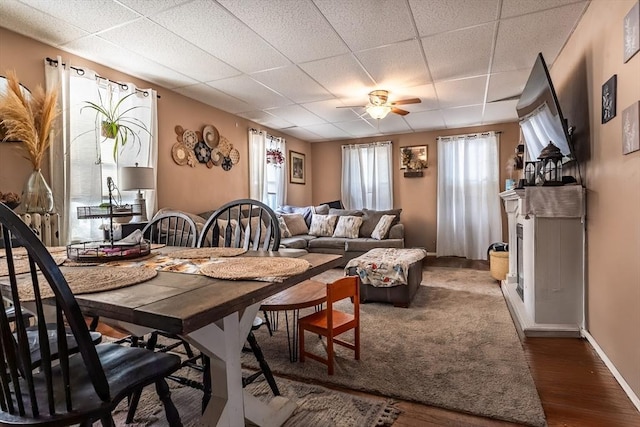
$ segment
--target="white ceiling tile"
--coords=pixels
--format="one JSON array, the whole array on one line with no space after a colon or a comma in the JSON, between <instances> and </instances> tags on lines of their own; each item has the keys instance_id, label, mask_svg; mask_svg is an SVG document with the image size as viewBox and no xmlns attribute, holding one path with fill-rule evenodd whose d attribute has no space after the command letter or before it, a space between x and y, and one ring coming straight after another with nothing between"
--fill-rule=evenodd
<instances>
[{"instance_id":1,"label":"white ceiling tile","mask_svg":"<svg viewBox=\"0 0 640 427\"><path fill-rule=\"evenodd\" d=\"M368 0L314 0L314 2L325 16L333 27L352 50L356 51L394 43L416 37L410 11L405 2L396 0L377 0L374 5Z\"/></svg>"},{"instance_id":2,"label":"white ceiling tile","mask_svg":"<svg viewBox=\"0 0 640 427\"><path fill-rule=\"evenodd\" d=\"M112 0L102 0L63 2L61 1L39 0L20 0L24 3L37 8L50 15L91 33L99 32L105 29L138 19L142 16L141 15L123 6L117 2ZM50 21L49 25L55 24ZM96 19L99 15L100 19Z\"/></svg>"},{"instance_id":3,"label":"white ceiling tile","mask_svg":"<svg viewBox=\"0 0 640 427\"><path fill-rule=\"evenodd\" d=\"M200 83L195 85L174 89L177 92L186 96L228 112L236 114L244 111L248 111L252 109L252 106L238 99L228 95L204 83Z\"/></svg>"},{"instance_id":4,"label":"white ceiling tile","mask_svg":"<svg viewBox=\"0 0 640 427\"><path fill-rule=\"evenodd\" d=\"M267 2L260 0L218 0L221 4L291 60L297 62L309 61L339 55L348 52L348 48L310 0L271 0Z\"/></svg>"},{"instance_id":5,"label":"white ceiling tile","mask_svg":"<svg viewBox=\"0 0 640 427\"><path fill-rule=\"evenodd\" d=\"M378 86L391 89L398 87L415 86L430 83L426 65L422 57L422 52L417 40L411 40L391 45L359 52L356 55L366 69L376 82Z\"/></svg>"},{"instance_id":6,"label":"white ceiling tile","mask_svg":"<svg viewBox=\"0 0 640 427\"><path fill-rule=\"evenodd\" d=\"M432 0L428 1L420 0L409 0L420 36L425 36L467 27L492 21L497 18L499 0L459 0L455 1L447 0Z\"/></svg>"},{"instance_id":7,"label":"white ceiling tile","mask_svg":"<svg viewBox=\"0 0 640 427\"><path fill-rule=\"evenodd\" d=\"M288 105L292 104L292 102L280 95L264 86L248 76L242 75L236 77L208 82L209 85L227 94L244 101L260 109L263 109Z\"/></svg>"},{"instance_id":8,"label":"white ceiling tile","mask_svg":"<svg viewBox=\"0 0 640 427\"><path fill-rule=\"evenodd\" d=\"M390 134L397 133L406 133L411 131L411 128L403 118L402 116L393 113L389 113L384 119L378 120L365 116L366 120L381 133L386 133Z\"/></svg>"},{"instance_id":9,"label":"white ceiling tile","mask_svg":"<svg viewBox=\"0 0 640 427\"><path fill-rule=\"evenodd\" d=\"M174 7L178 5L190 2L192 0L155 0L151 1L147 0L117 0L121 3L141 14L145 16L150 16Z\"/></svg>"},{"instance_id":10,"label":"white ceiling tile","mask_svg":"<svg viewBox=\"0 0 640 427\"><path fill-rule=\"evenodd\" d=\"M162 64L171 64L173 69L199 81L204 82L228 77L240 74L237 70L208 54L164 28L150 21L144 19L133 24L117 27L99 34L100 37L114 43L126 46L138 54Z\"/></svg>"},{"instance_id":11,"label":"white ceiling tile","mask_svg":"<svg viewBox=\"0 0 640 427\"><path fill-rule=\"evenodd\" d=\"M238 114L240 116L257 123L273 129L277 129L288 128L294 126L294 124L283 119L275 116L267 112L263 111L250 111Z\"/></svg>"},{"instance_id":12,"label":"white ceiling tile","mask_svg":"<svg viewBox=\"0 0 640 427\"><path fill-rule=\"evenodd\" d=\"M300 139L307 141L314 141L323 140L324 138L314 133L309 131L304 128L298 127L291 127L293 128L281 129L282 132Z\"/></svg>"},{"instance_id":13,"label":"white ceiling tile","mask_svg":"<svg viewBox=\"0 0 640 427\"><path fill-rule=\"evenodd\" d=\"M301 105L305 108L328 122L333 122L348 121L357 119L360 116L350 108L337 108L343 106L343 103L336 99L332 99L330 100L308 103Z\"/></svg>"},{"instance_id":14,"label":"white ceiling tile","mask_svg":"<svg viewBox=\"0 0 640 427\"><path fill-rule=\"evenodd\" d=\"M169 89L194 84L198 82L163 65L145 58L135 53L95 36L89 36L74 41L64 45L63 48L68 51L80 55L84 53L84 57L100 64L108 64L108 66Z\"/></svg>"},{"instance_id":15,"label":"white ceiling tile","mask_svg":"<svg viewBox=\"0 0 640 427\"><path fill-rule=\"evenodd\" d=\"M482 113L482 108L481 104L476 106L469 106L457 108L446 109L442 110L442 115L447 128L455 128L473 126L481 125L482 123L481 117Z\"/></svg>"},{"instance_id":16,"label":"white ceiling tile","mask_svg":"<svg viewBox=\"0 0 640 427\"><path fill-rule=\"evenodd\" d=\"M394 101L411 98L420 98L422 103L403 105L398 107L413 112L437 109L439 105L435 92L433 84L427 84L418 86L401 88L393 91L390 95L390 100Z\"/></svg>"},{"instance_id":17,"label":"white ceiling tile","mask_svg":"<svg viewBox=\"0 0 640 427\"><path fill-rule=\"evenodd\" d=\"M327 123L315 125L305 126L305 129L315 134L320 136L325 139L342 139L351 137L349 134L335 126L332 124Z\"/></svg>"},{"instance_id":18,"label":"white ceiling tile","mask_svg":"<svg viewBox=\"0 0 640 427\"><path fill-rule=\"evenodd\" d=\"M512 100L510 101L505 101L486 104L482 123L486 124L508 122L513 122L518 120L518 117L516 107L518 100Z\"/></svg>"},{"instance_id":19,"label":"white ceiling tile","mask_svg":"<svg viewBox=\"0 0 640 427\"><path fill-rule=\"evenodd\" d=\"M292 65L287 67L270 70L251 74L251 77L292 100L297 103L301 103L329 99L333 96L305 73L296 65Z\"/></svg>"},{"instance_id":20,"label":"white ceiling tile","mask_svg":"<svg viewBox=\"0 0 640 427\"><path fill-rule=\"evenodd\" d=\"M376 126L363 119L353 121L345 122L340 122L334 124L341 129L354 137L363 137L378 133Z\"/></svg>"},{"instance_id":21,"label":"white ceiling tile","mask_svg":"<svg viewBox=\"0 0 640 427\"><path fill-rule=\"evenodd\" d=\"M23 4L15 0L5 0L0 2L0 27L12 29L16 32L54 46L60 45L72 40L88 35L89 33L67 23L63 19L56 23L56 25L51 25L52 17L47 14Z\"/></svg>"},{"instance_id":22,"label":"white ceiling tile","mask_svg":"<svg viewBox=\"0 0 640 427\"><path fill-rule=\"evenodd\" d=\"M336 57L300 64L300 67L316 81L318 82L333 95L342 97L357 96L368 93L373 87L375 83L366 73L352 55L349 54Z\"/></svg>"},{"instance_id":23,"label":"white ceiling tile","mask_svg":"<svg viewBox=\"0 0 640 427\"><path fill-rule=\"evenodd\" d=\"M269 113L281 118L285 119L297 126L304 127L306 126L327 123L324 120L309 111L298 105L290 105L285 107L273 108L268 110Z\"/></svg>"},{"instance_id":24,"label":"white ceiling tile","mask_svg":"<svg viewBox=\"0 0 640 427\"><path fill-rule=\"evenodd\" d=\"M484 102L484 98L487 76L476 77L435 83L435 88L438 96L439 102L441 108L448 108L469 105L480 104Z\"/></svg>"},{"instance_id":25,"label":"white ceiling tile","mask_svg":"<svg viewBox=\"0 0 640 427\"><path fill-rule=\"evenodd\" d=\"M239 70L247 73L284 66L290 64L287 59L248 27L215 2L205 1L195 1L170 10L154 15L151 19L207 52Z\"/></svg>"},{"instance_id":26,"label":"white ceiling tile","mask_svg":"<svg viewBox=\"0 0 640 427\"><path fill-rule=\"evenodd\" d=\"M529 68L524 70L514 71L499 73L494 73L489 76L489 85L487 99L488 102L499 100L515 96L519 97L527 81L530 72Z\"/></svg>"},{"instance_id":27,"label":"white ceiling tile","mask_svg":"<svg viewBox=\"0 0 640 427\"><path fill-rule=\"evenodd\" d=\"M436 110L434 111L426 111L414 113L405 116L405 121L416 131L433 130L445 128L444 120L442 114L440 110Z\"/></svg>"},{"instance_id":28,"label":"white ceiling tile","mask_svg":"<svg viewBox=\"0 0 640 427\"><path fill-rule=\"evenodd\" d=\"M537 52L542 52L548 65L552 64L577 22L584 8L584 3L576 3L570 5L524 16L502 20L500 20L493 65L492 72L509 71L524 69L531 69L536 58ZM557 37L549 37L548 34L555 34Z\"/></svg>"},{"instance_id":29,"label":"white ceiling tile","mask_svg":"<svg viewBox=\"0 0 640 427\"><path fill-rule=\"evenodd\" d=\"M433 81L446 80L485 74L489 71L489 64L496 23L491 23L423 38L422 42ZM452 52L464 52L464 54L452 55Z\"/></svg>"},{"instance_id":30,"label":"white ceiling tile","mask_svg":"<svg viewBox=\"0 0 640 427\"><path fill-rule=\"evenodd\" d=\"M576 0L538 0L534 1L528 0L504 0L502 6L500 18L506 18L531 13L566 5L572 3L576 3ZM586 6L588 2L583 0L582 3Z\"/></svg>"}]
</instances>

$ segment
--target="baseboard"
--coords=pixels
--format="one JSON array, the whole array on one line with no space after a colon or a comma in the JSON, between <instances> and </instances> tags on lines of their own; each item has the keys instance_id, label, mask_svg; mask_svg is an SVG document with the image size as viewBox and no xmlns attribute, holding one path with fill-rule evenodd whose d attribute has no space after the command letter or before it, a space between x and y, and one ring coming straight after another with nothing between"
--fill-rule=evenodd
<instances>
[{"instance_id":1,"label":"baseboard","mask_svg":"<svg viewBox=\"0 0 640 427\"><path fill-rule=\"evenodd\" d=\"M594 337L589 334L589 332L583 329L582 334L592 346L596 352L600 357L603 361L614 377L618 382L631 401L640 413L640 399L633 391L616 368L612 361L608 358L606 354L598 344Z\"/></svg>"}]
</instances>

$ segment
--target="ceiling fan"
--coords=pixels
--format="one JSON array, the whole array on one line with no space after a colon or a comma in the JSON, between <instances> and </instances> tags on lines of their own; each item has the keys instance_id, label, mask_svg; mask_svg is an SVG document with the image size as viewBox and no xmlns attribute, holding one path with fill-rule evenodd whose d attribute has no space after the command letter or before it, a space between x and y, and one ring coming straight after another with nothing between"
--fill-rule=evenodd
<instances>
[{"instance_id":1,"label":"ceiling fan","mask_svg":"<svg viewBox=\"0 0 640 427\"><path fill-rule=\"evenodd\" d=\"M351 106L340 106L336 108L365 108L367 113L374 119L382 119L390 112L404 116L408 114L410 112L396 107L396 105L400 105L421 103L421 98L413 98L395 101L393 102L388 102L388 98L389 92L386 90L374 90L368 94L369 98L369 104L365 105Z\"/></svg>"}]
</instances>

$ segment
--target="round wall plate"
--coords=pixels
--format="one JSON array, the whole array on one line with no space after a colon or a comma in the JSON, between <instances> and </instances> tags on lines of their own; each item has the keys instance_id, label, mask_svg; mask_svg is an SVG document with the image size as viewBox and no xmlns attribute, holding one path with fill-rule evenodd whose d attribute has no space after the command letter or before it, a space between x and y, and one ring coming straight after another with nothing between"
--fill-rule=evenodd
<instances>
[{"instance_id":1,"label":"round wall plate","mask_svg":"<svg viewBox=\"0 0 640 427\"><path fill-rule=\"evenodd\" d=\"M219 133L216 127L212 125L205 125L202 131L204 141L209 147L214 148L218 146L219 140Z\"/></svg>"},{"instance_id":2,"label":"round wall plate","mask_svg":"<svg viewBox=\"0 0 640 427\"><path fill-rule=\"evenodd\" d=\"M186 146L180 142L176 142L172 147L172 157L175 163L179 165L186 165L188 160L188 150Z\"/></svg>"},{"instance_id":3,"label":"round wall plate","mask_svg":"<svg viewBox=\"0 0 640 427\"><path fill-rule=\"evenodd\" d=\"M204 141L200 141L195 145L194 152L197 159L200 163L206 164L211 158L211 149Z\"/></svg>"}]
</instances>

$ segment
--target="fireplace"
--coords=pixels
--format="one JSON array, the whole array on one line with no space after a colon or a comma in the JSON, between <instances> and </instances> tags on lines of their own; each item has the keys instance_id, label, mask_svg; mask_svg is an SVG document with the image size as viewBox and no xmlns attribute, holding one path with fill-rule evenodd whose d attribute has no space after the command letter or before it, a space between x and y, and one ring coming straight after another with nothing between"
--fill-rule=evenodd
<instances>
[{"instance_id":1,"label":"fireplace","mask_svg":"<svg viewBox=\"0 0 640 427\"><path fill-rule=\"evenodd\" d=\"M516 291L523 302L524 300L524 263L523 261L524 257L523 234L523 225L519 223L516 226L516 235L517 239L516 252L516 272L517 282Z\"/></svg>"}]
</instances>

